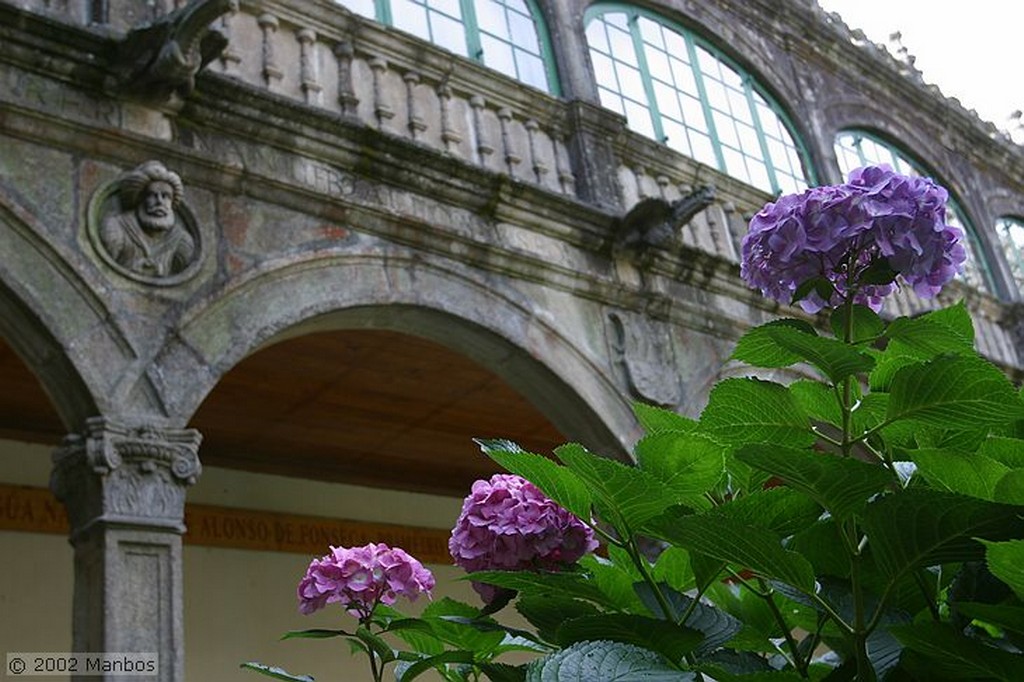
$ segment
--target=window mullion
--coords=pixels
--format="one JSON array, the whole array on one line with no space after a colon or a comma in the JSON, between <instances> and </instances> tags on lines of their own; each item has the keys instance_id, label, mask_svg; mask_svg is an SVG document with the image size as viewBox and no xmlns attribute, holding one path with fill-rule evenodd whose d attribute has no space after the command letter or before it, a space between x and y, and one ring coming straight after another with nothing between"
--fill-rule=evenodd
<instances>
[{"instance_id":1,"label":"window mullion","mask_svg":"<svg viewBox=\"0 0 1024 682\"><path fill-rule=\"evenodd\" d=\"M657 140L665 144L666 137L661 119L660 111L655 96L652 80L647 62L639 27L639 13L633 11L628 18L631 38L633 43L644 91L648 101L648 108L652 121L653 129ZM621 82L618 87L623 92Z\"/></svg>"},{"instance_id":2,"label":"window mullion","mask_svg":"<svg viewBox=\"0 0 1024 682\"><path fill-rule=\"evenodd\" d=\"M728 174L724 157L714 121L711 107L704 83L703 72L700 68L694 42L689 34L680 33L683 37L686 44L689 58L702 108L708 128L708 132L720 171Z\"/></svg>"},{"instance_id":3,"label":"window mullion","mask_svg":"<svg viewBox=\"0 0 1024 682\"><path fill-rule=\"evenodd\" d=\"M380 23L389 26L393 26L393 17L390 4L390 0L376 0L375 5L376 20Z\"/></svg>"},{"instance_id":4,"label":"window mullion","mask_svg":"<svg viewBox=\"0 0 1024 682\"><path fill-rule=\"evenodd\" d=\"M474 0L460 0L460 4L465 32L465 37L467 49L467 54L473 59L478 62L485 63L479 26L475 10L475 5ZM518 79L518 67L513 60L516 70L516 75Z\"/></svg>"}]
</instances>

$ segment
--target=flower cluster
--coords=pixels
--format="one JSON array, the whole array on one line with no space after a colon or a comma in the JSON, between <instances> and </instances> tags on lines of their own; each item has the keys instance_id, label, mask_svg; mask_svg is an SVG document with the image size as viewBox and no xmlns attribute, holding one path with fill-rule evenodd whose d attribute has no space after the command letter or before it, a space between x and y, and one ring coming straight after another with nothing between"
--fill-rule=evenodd
<instances>
[{"instance_id":1,"label":"flower cluster","mask_svg":"<svg viewBox=\"0 0 1024 682\"><path fill-rule=\"evenodd\" d=\"M399 595L414 601L421 593L429 593L435 585L434 577L420 562L399 548L391 548L384 544L371 543L362 547L331 547L331 553L311 562L298 587L299 611L308 615L331 603L341 603L352 615L361 619L369 617L377 603L394 604Z\"/></svg>"},{"instance_id":2,"label":"flower cluster","mask_svg":"<svg viewBox=\"0 0 1024 682\"><path fill-rule=\"evenodd\" d=\"M571 564L598 546L592 530L572 514L549 499L533 484L516 475L496 474L488 481L476 481L464 503L449 543L449 550L456 564L467 571L540 569L557 570ZM474 582L474 588L486 602L491 603L500 591L496 588Z\"/></svg>"},{"instance_id":3,"label":"flower cluster","mask_svg":"<svg viewBox=\"0 0 1024 682\"><path fill-rule=\"evenodd\" d=\"M919 296L932 297L954 277L966 259L961 230L945 223L946 190L930 179L899 175L886 165L861 168L852 172L846 184L811 188L799 195L786 195L765 206L752 220L742 244L741 274L745 281L768 297L788 304L800 286L812 280L827 280L829 286L812 290L799 302L807 312L816 312L825 307L839 307L851 294L855 302L880 310L882 299L897 287L892 277L898 274ZM866 277L871 267L875 272L883 259L891 277Z\"/></svg>"}]
</instances>

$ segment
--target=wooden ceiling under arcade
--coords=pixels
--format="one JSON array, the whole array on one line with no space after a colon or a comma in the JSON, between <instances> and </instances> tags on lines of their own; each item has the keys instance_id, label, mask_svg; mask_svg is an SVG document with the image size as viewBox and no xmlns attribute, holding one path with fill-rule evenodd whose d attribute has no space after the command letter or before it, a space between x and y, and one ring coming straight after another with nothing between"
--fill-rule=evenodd
<instances>
[{"instance_id":1,"label":"wooden ceiling under arcade","mask_svg":"<svg viewBox=\"0 0 1024 682\"><path fill-rule=\"evenodd\" d=\"M190 423L204 435L200 456L205 465L364 485L464 497L473 481L499 470L473 443L472 437L508 438L535 452L548 453L565 439L542 414L496 375L462 355L433 342L400 333L374 330L320 332L288 340L253 353L227 374L206 399ZM9 346L0 340L0 437L57 446L66 432L38 382Z\"/></svg>"}]
</instances>

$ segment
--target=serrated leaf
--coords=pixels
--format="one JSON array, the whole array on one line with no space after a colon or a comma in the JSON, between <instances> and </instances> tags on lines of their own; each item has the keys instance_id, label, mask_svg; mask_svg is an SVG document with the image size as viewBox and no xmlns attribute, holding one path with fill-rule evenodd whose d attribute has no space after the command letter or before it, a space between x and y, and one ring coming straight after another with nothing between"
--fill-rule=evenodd
<instances>
[{"instance_id":1,"label":"serrated leaf","mask_svg":"<svg viewBox=\"0 0 1024 682\"><path fill-rule=\"evenodd\" d=\"M649 519L659 514L678 501L670 488L650 474L634 467L628 467L618 462L592 454L578 444L570 443L556 449L555 454L588 488L593 497L615 512L613 518L605 519L614 525L621 520L628 528L615 528L624 536L629 535L631 529L638 529Z\"/></svg>"},{"instance_id":2,"label":"serrated leaf","mask_svg":"<svg viewBox=\"0 0 1024 682\"><path fill-rule=\"evenodd\" d=\"M424 673L452 663L470 664L474 662L474 652L467 650L449 650L434 655L428 656L403 668L400 675L396 675L398 682L409 682Z\"/></svg>"},{"instance_id":3,"label":"serrated leaf","mask_svg":"<svg viewBox=\"0 0 1024 682\"><path fill-rule=\"evenodd\" d=\"M708 513L723 515L759 528L765 528L782 537L787 537L810 525L821 515L821 506L807 496L795 490L784 487L777 487L750 492Z\"/></svg>"},{"instance_id":4,"label":"serrated leaf","mask_svg":"<svg viewBox=\"0 0 1024 682\"><path fill-rule=\"evenodd\" d=\"M887 421L908 420L946 429L969 429L982 425L999 425L1024 416L1024 408L1018 400L1014 389L1002 372L993 365L979 357L957 356L942 356L933 361L901 369L893 379L886 417Z\"/></svg>"},{"instance_id":5,"label":"serrated leaf","mask_svg":"<svg viewBox=\"0 0 1024 682\"><path fill-rule=\"evenodd\" d=\"M775 383L749 378L734 378L721 381L711 390L708 403L701 416L699 428L713 439L726 445L741 445L747 443L774 443L798 448L810 446L817 438L810 429L809 419L785 387Z\"/></svg>"},{"instance_id":6,"label":"serrated leaf","mask_svg":"<svg viewBox=\"0 0 1024 682\"><path fill-rule=\"evenodd\" d=\"M979 449L979 454L993 459L1002 463L1011 469L1024 468L1024 440L1005 437L991 437L983 441Z\"/></svg>"},{"instance_id":7,"label":"serrated leaf","mask_svg":"<svg viewBox=\"0 0 1024 682\"><path fill-rule=\"evenodd\" d=\"M828 519L815 522L793 536L787 544L787 548L797 552L809 560L813 566L817 576L832 576L846 579L850 573L850 562L837 526L832 520Z\"/></svg>"},{"instance_id":8,"label":"serrated leaf","mask_svg":"<svg viewBox=\"0 0 1024 682\"><path fill-rule=\"evenodd\" d=\"M758 444L742 447L735 455L738 459L780 478L789 486L801 491L842 520L860 512L870 497L881 491L892 482L892 478L882 467L851 458L846 458L809 451Z\"/></svg>"},{"instance_id":9,"label":"serrated leaf","mask_svg":"<svg viewBox=\"0 0 1024 682\"><path fill-rule=\"evenodd\" d=\"M830 323L834 336L838 339L844 339L846 335L848 318L848 311L850 314L852 332L851 337L851 343L860 343L878 338L885 332L886 326L884 321L869 307L862 305L854 305L849 309L843 305L832 312L830 319Z\"/></svg>"},{"instance_id":10,"label":"serrated leaf","mask_svg":"<svg viewBox=\"0 0 1024 682\"><path fill-rule=\"evenodd\" d=\"M647 433L654 433L660 431L692 431L697 425L697 421L666 409L642 403L636 402L633 406L634 414Z\"/></svg>"},{"instance_id":11,"label":"serrated leaf","mask_svg":"<svg viewBox=\"0 0 1024 682\"><path fill-rule=\"evenodd\" d=\"M789 391L797 403L814 422L822 422L838 426L842 423L842 413L833 388L821 382L810 380L798 380L789 385Z\"/></svg>"},{"instance_id":12,"label":"serrated leaf","mask_svg":"<svg viewBox=\"0 0 1024 682\"><path fill-rule=\"evenodd\" d=\"M695 552L750 570L764 577L776 579L789 584L807 593L813 593L815 580L811 565L801 556L782 547L780 537L767 529L739 521L714 512L683 516L671 511L648 523L645 530L654 536Z\"/></svg>"},{"instance_id":13,"label":"serrated leaf","mask_svg":"<svg viewBox=\"0 0 1024 682\"><path fill-rule=\"evenodd\" d=\"M606 603L606 598L586 575L576 572L522 571L478 571L466 575L462 579L480 582L516 591L526 595L558 594L575 597L601 604Z\"/></svg>"},{"instance_id":14,"label":"serrated leaf","mask_svg":"<svg viewBox=\"0 0 1024 682\"><path fill-rule=\"evenodd\" d=\"M663 582L679 592L684 592L693 588L697 582L692 568L689 554L682 548L670 546L661 552L651 570L652 577L658 582Z\"/></svg>"},{"instance_id":15,"label":"serrated leaf","mask_svg":"<svg viewBox=\"0 0 1024 682\"><path fill-rule=\"evenodd\" d=\"M557 630L565 620L587 616L596 615L600 613L594 605L588 602L559 595L545 595L543 596L521 596L516 603L516 610L536 629L537 633L543 640L553 643L557 641Z\"/></svg>"},{"instance_id":16,"label":"serrated leaf","mask_svg":"<svg viewBox=\"0 0 1024 682\"><path fill-rule=\"evenodd\" d=\"M739 339L730 358L758 367L771 368L786 367L800 362L802 358L799 354L780 345L770 333L773 328L787 327L813 336L817 334L812 326L804 321L786 318L775 320L749 330Z\"/></svg>"},{"instance_id":17,"label":"serrated leaf","mask_svg":"<svg viewBox=\"0 0 1024 682\"><path fill-rule=\"evenodd\" d=\"M580 566L587 571L592 582L603 596L605 605L612 610L636 613L643 613L643 606L632 588L635 579L634 568L630 562L616 562L593 555L589 555L580 560Z\"/></svg>"},{"instance_id":18,"label":"serrated leaf","mask_svg":"<svg viewBox=\"0 0 1024 682\"><path fill-rule=\"evenodd\" d=\"M996 484L993 496L994 501L1010 504L1024 505L1024 469L1015 469L1006 473Z\"/></svg>"},{"instance_id":19,"label":"serrated leaf","mask_svg":"<svg viewBox=\"0 0 1024 682\"><path fill-rule=\"evenodd\" d=\"M251 670L271 678L288 682L315 682L313 677L306 675L295 675L290 673L279 667L270 666L256 662L246 662L239 665L243 669Z\"/></svg>"},{"instance_id":20,"label":"serrated leaf","mask_svg":"<svg viewBox=\"0 0 1024 682\"><path fill-rule=\"evenodd\" d=\"M487 663L480 663L478 667L487 677L490 682L525 682L526 671L525 666L513 666L508 664L489 662Z\"/></svg>"},{"instance_id":21,"label":"serrated leaf","mask_svg":"<svg viewBox=\"0 0 1024 682\"><path fill-rule=\"evenodd\" d=\"M966 679L1000 680L1004 682L1017 682L1024 679L1024 657L988 646L977 640L970 639L958 633L950 626L943 623L922 622L909 625L893 626L891 633L908 648L921 654L928 659L929 667L945 676Z\"/></svg>"},{"instance_id":22,"label":"serrated leaf","mask_svg":"<svg viewBox=\"0 0 1024 682\"><path fill-rule=\"evenodd\" d=\"M664 483L677 495L679 501L699 496L713 488L724 474L725 450L722 445L699 433L669 432L652 433L640 440L633 450L639 467Z\"/></svg>"},{"instance_id":23,"label":"serrated leaf","mask_svg":"<svg viewBox=\"0 0 1024 682\"><path fill-rule=\"evenodd\" d=\"M1024 534L1024 523L1019 516L1024 509L925 488L911 488L876 500L868 506L863 523L876 564L891 581L913 568L981 559L983 548L975 538L1002 540Z\"/></svg>"},{"instance_id":24,"label":"serrated leaf","mask_svg":"<svg viewBox=\"0 0 1024 682\"><path fill-rule=\"evenodd\" d=\"M990 542L982 541L985 547L986 562L990 572L1009 586L1020 599L1024 599L1024 539L1013 539L1002 542Z\"/></svg>"},{"instance_id":25,"label":"serrated leaf","mask_svg":"<svg viewBox=\"0 0 1024 682\"><path fill-rule=\"evenodd\" d=\"M1009 631L1024 635L1024 606L1000 604L992 604L972 602L957 602L957 609L959 613L972 619L976 619Z\"/></svg>"},{"instance_id":26,"label":"serrated leaf","mask_svg":"<svg viewBox=\"0 0 1024 682\"><path fill-rule=\"evenodd\" d=\"M592 500L586 485L575 476L570 470L543 456L522 451L490 449L489 441L478 441L486 454L505 469L528 480L535 485L549 498L585 522L590 521Z\"/></svg>"},{"instance_id":27,"label":"serrated leaf","mask_svg":"<svg viewBox=\"0 0 1024 682\"><path fill-rule=\"evenodd\" d=\"M934 449L910 450L906 453L917 466L920 474L934 487L951 492L987 500L995 500L996 485L1010 471L1008 467L992 459L976 453L962 453L957 451Z\"/></svg>"},{"instance_id":28,"label":"serrated leaf","mask_svg":"<svg viewBox=\"0 0 1024 682\"><path fill-rule=\"evenodd\" d=\"M666 584L659 584L658 588L672 611L672 619L691 629L699 632L704 637L694 649L694 655L702 658L729 642L742 628L743 624L736 618L714 605L699 601L672 588ZM646 582L639 582L633 585L639 597L652 613L661 614L661 605L652 585ZM689 614L683 622L682 617Z\"/></svg>"},{"instance_id":29,"label":"serrated leaf","mask_svg":"<svg viewBox=\"0 0 1024 682\"><path fill-rule=\"evenodd\" d=\"M870 371L874 364L874 359L850 345L838 340L814 335L786 326L765 327L765 334L780 347L797 355L800 359L809 363L817 368L834 383L838 383L849 376Z\"/></svg>"},{"instance_id":30,"label":"serrated leaf","mask_svg":"<svg viewBox=\"0 0 1024 682\"><path fill-rule=\"evenodd\" d=\"M338 637L340 636L347 637L355 636L355 634L339 629L306 629L308 630L290 631L284 634L281 638L283 640L299 638L320 639Z\"/></svg>"},{"instance_id":31,"label":"serrated leaf","mask_svg":"<svg viewBox=\"0 0 1024 682\"><path fill-rule=\"evenodd\" d=\"M679 664L684 656L694 650L704 637L700 632L668 621L634 614L598 614L564 621L557 634L559 644L564 648L578 642L604 640L636 645L658 653L667 660Z\"/></svg>"},{"instance_id":32,"label":"serrated leaf","mask_svg":"<svg viewBox=\"0 0 1024 682\"><path fill-rule=\"evenodd\" d=\"M637 646L612 641L578 642L553 655L531 662L527 669L526 682L639 682L694 682L696 673L679 671L656 653Z\"/></svg>"}]
</instances>

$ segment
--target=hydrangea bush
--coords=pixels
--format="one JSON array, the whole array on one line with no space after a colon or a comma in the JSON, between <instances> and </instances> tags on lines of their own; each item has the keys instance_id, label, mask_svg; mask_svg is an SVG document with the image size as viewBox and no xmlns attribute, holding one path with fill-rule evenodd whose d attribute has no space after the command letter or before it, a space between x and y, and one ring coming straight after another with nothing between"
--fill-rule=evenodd
<instances>
[{"instance_id":1,"label":"hydrangea bush","mask_svg":"<svg viewBox=\"0 0 1024 682\"><path fill-rule=\"evenodd\" d=\"M497 473L488 481L477 481L465 501L449 542L449 549L455 564L470 573L487 570L541 570L556 571L570 566L597 547L593 531L576 517L549 499L533 484L518 476ZM486 583L474 582L473 587L487 604L493 602L502 594L499 589Z\"/></svg>"},{"instance_id":2,"label":"hydrangea bush","mask_svg":"<svg viewBox=\"0 0 1024 682\"><path fill-rule=\"evenodd\" d=\"M960 231L945 224L946 191L928 179L902 176L883 166L856 170L846 183L779 198L755 216L743 245L742 278L767 296L815 315L778 319L750 330L739 340L731 358L751 367L750 375L716 383L698 419L639 404L634 409L647 434L635 445L631 467L568 443L548 457L523 451L507 441L480 441L486 454L511 473L474 485L453 532L450 550L486 598L483 608L449 601L420 619L402 619L375 606L380 629L403 638L412 651L365 644L378 661L400 660L396 677L403 682L431 668L447 680L554 682L638 681L683 682L989 680L1024 681L1024 395L1002 371L975 353L972 321L962 302L913 318L879 316L883 298L904 285L931 297L953 278L966 258ZM531 631L503 627L493 615L510 603L532 625ZM760 371L792 367L807 377L784 384L757 378ZM537 654L527 665L502 665L494 659L514 646ZM318 605L323 593L309 587L309 598Z\"/></svg>"}]
</instances>

